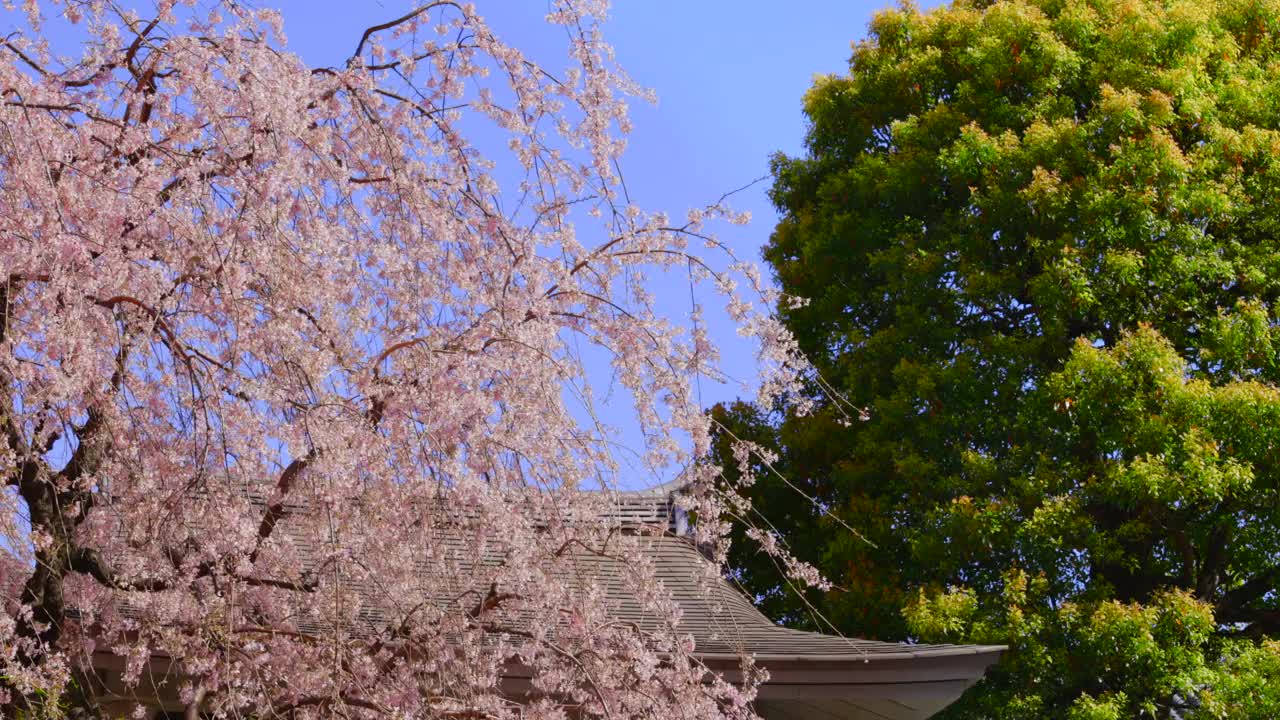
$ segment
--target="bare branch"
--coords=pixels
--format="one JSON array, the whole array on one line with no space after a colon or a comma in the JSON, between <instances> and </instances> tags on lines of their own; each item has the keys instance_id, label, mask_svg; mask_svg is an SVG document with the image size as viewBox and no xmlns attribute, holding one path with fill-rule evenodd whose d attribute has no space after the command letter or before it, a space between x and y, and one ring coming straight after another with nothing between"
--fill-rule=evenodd
<instances>
[{"instance_id":1,"label":"bare branch","mask_svg":"<svg viewBox=\"0 0 1280 720\"><path fill-rule=\"evenodd\" d=\"M365 44L371 36L379 32L396 27L412 20L419 16L439 7L450 6L462 12L463 8L456 3L449 0L438 0L418 8L402 16L384 23L367 28L364 32L356 48L351 57L355 59L361 56Z\"/></svg>"}]
</instances>

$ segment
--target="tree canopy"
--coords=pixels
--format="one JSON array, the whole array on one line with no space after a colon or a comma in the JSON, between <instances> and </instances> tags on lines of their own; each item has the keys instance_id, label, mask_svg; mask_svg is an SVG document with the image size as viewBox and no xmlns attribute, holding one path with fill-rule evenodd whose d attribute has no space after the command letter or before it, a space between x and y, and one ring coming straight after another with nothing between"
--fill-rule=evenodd
<instances>
[{"instance_id":1,"label":"tree canopy","mask_svg":"<svg viewBox=\"0 0 1280 720\"><path fill-rule=\"evenodd\" d=\"M685 474L687 508L713 520L724 509L706 464L709 422L696 399L694 377L714 370L717 352L701 326L663 315L642 281L650 268L676 267L714 288L744 332L760 339L770 389L793 389L799 356L751 282L757 275L716 241L713 222L737 219L715 204L676 222L630 203L620 176L629 98L638 94L599 33L607 2L555 0L540 11L565 39L562 56L529 56L498 38L471 4L431 1L349 37L352 54L340 67L311 67L287 50L278 15L238 2L158 1L144 13L97 0L22 2L28 17L0 42L0 525L0 715L11 718L119 716L162 694L188 716L397 718L748 717L759 678L747 657L734 684L700 664L639 540L605 512L618 485L619 455L596 414L593 387L605 382L633 400L648 471ZM614 621L602 593L573 580L582 554L622 563L622 582L658 629ZM724 528L709 520L694 528L698 540L715 548ZM519 666L528 691L505 692L503 674Z\"/></svg>"},{"instance_id":2,"label":"tree canopy","mask_svg":"<svg viewBox=\"0 0 1280 720\"><path fill-rule=\"evenodd\" d=\"M769 560L748 547L733 557L744 581L779 617L878 638L1002 642L1012 651L946 718L1272 717L1277 713L1280 555L1280 329L1280 4L1250 0L1012 0L996 3L961 1L925 13L909 5L879 13L851 56L849 74L819 78L803 100L810 127L803 157L775 157L772 197L783 216L764 253L784 292L810 301L781 307L786 323L819 372L798 399L819 404L812 416L794 414L788 404L718 407L722 463L733 469L728 440L750 439L778 456L771 473L759 455L747 465L757 509L777 525L801 525L790 548L816 563L838 588L794 594ZM781 490L798 484L812 502Z\"/></svg>"}]
</instances>

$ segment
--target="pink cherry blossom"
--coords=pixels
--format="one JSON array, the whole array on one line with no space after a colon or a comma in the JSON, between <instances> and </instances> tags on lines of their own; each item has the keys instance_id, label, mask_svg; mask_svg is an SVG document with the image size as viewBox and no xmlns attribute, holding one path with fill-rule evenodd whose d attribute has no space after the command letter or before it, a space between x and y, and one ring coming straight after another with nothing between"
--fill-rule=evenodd
<instances>
[{"instance_id":1,"label":"pink cherry blossom","mask_svg":"<svg viewBox=\"0 0 1280 720\"><path fill-rule=\"evenodd\" d=\"M547 17L568 35L565 57L531 59L495 36L472 5L436 0L352 38L352 58L342 67L310 67L286 50L280 17L235 2L157 2L150 14L134 15L105 0L26 1L30 29L0 46L0 359L0 451L7 491L0 499L0 704L7 713L52 698L92 711L107 700L159 693L225 716L404 717L747 717L759 675L744 657L744 680L733 685L702 667L637 533L621 531L607 511L622 472L612 439L593 419L594 387L617 382L631 394L652 469L685 474L685 505L698 512L697 538L721 557L732 490L701 457L708 446L708 420L696 400L695 374L715 372L716 349L696 322L661 316L639 277L663 268L689 269L761 345L764 393L792 391L805 364L780 323L758 309L774 302L754 268L735 259L710 228L720 220L743 221L718 204L691 211L682 226L630 204L620 182L629 97L647 95L619 69L599 30L606 2L555 0ZM655 623L645 628L615 621L600 589L572 579L582 557L610 558ZM57 58L40 33L70 22L87 38L77 59ZM509 155L487 156L471 140L479 128L504 135ZM86 674L95 657L114 656L120 673L107 688ZM805 581L822 582L768 535L756 535ZM584 344L607 356L613 376L602 378L580 359ZM525 674L520 693L503 686L515 666Z\"/></svg>"}]
</instances>

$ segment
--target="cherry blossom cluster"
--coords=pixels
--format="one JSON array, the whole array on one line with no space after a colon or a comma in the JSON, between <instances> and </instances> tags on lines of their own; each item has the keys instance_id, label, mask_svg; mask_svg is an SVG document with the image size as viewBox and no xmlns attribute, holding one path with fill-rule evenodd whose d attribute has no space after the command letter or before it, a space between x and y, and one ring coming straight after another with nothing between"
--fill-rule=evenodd
<instances>
[{"instance_id":1,"label":"cherry blossom cluster","mask_svg":"<svg viewBox=\"0 0 1280 720\"><path fill-rule=\"evenodd\" d=\"M697 461L709 449L709 423L696 398L695 377L716 374L717 352L702 322L662 316L644 284L651 272L676 267L718 296L745 333L760 339L764 394L794 391L804 364L791 338L763 309L777 300L709 229L716 221L743 221L718 202L677 221L632 205L620 177L629 98L646 96L618 67L600 32L606 2L555 0L546 18L569 38L562 60L535 59L500 41L471 4L432 0L355 36L343 67L312 67L288 52L280 16L233 2L160 1L143 13L103 0L25 1L29 31L0 40L0 434L6 490L0 508L0 712L132 707L151 697L225 717L747 717L761 675L749 668L733 684L705 669L645 551L644 533L623 530L607 510L621 473L611 430L596 419L594 387L613 382L631 394L649 468L685 472L701 543L723 544L726 492L715 469ZM574 580L583 561L614 563L654 624L618 623L599 587ZM62 58L44 38L59 23L85 38L78 58ZM608 359L609 378L583 360L583 346ZM758 535L766 551L779 552L773 535ZM107 657L117 672L93 674Z\"/></svg>"}]
</instances>

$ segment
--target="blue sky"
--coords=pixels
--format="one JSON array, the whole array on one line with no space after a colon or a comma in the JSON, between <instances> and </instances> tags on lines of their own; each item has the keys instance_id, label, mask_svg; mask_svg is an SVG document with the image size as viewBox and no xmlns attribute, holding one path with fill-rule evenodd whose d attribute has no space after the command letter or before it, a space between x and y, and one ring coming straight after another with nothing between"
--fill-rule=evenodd
<instances>
[{"instance_id":1,"label":"blue sky","mask_svg":"<svg viewBox=\"0 0 1280 720\"><path fill-rule=\"evenodd\" d=\"M791 155L802 152L805 126L800 100L817 74L846 72L851 42L864 37L871 14L892 0L858 1L820 0L780 3L757 0L622 0L615 4L605 31L622 66L641 84L657 91L658 104L633 103L634 128L623 169L630 194L643 208L665 210L680 218L688 207L703 205L768 173L768 157L777 150ZM340 65L350 55L363 28L399 15L412 7L411 0L264 0L259 4L282 10L290 49L313 64ZM547 6L542 0L482 0L476 6L503 39L526 50L562 53L555 33L540 21ZM777 218L767 198L767 180L733 197L735 209L752 211L753 221L748 227L723 228L721 233L743 257L756 259ZM705 298L714 337L725 349L726 370L751 388L755 369L750 345L737 337L725 318L714 315L712 298ZM744 394L741 386L702 382L702 398L707 405ZM688 297L687 284L677 289Z\"/></svg>"},{"instance_id":2,"label":"blue sky","mask_svg":"<svg viewBox=\"0 0 1280 720\"><path fill-rule=\"evenodd\" d=\"M792 155L802 153L805 125L801 99L817 74L846 73L853 40L864 38L871 14L893 1L802 0L785 4L760 0L623 0L616 2L604 33L617 52L618 61L638 83L657 91L658 104L632 103L634 127L623 169L630 196L646 209L668 211L674 218L768 174L768 158L777 150ZM363 29L406 12L412 0L262 0L283 13L290 48L312 64L341 65L351 53ZM501 38L539 57L562 57L561 35L541 21L547 7L545 0L482 0L476 5ZM698 384L703 405L754 395L756 368L752 344L738 337L728 319L717 313L718 301L698 293L713 337L722 349L725 372L736 381L724 385L704 379ZM722 227L720 235L731 243L739 256L756 260L778 217L767 199L768 180L734 196L734 209L751 211L754 221L747 227ZM630 417L630 399L601 393L600 418L619 430L618 442L638 454L643 442ZM668 312L687 313L693 300L685 278L652 279L669 301ZM629 461L630 452L619 452L625 468L619 479L624 487L639 487L670 479L671 468L659 475ZM607 369L601 362L598 374L588 363L598 389L608 384Z\"/></svg>"},{"instance_id":3,"label":"blue sky","mask_svg":"<svg viewBox=\"0 0 1280 720\"><path fill-rule=\"evenodd\" d=\"M630 196L646 209L668 211L674 218L768 174L769 155L778 151L793 155L802 153L805 125L800 102L816 74L845 73L852 42L863 37L872 14L893 0L799 0L785 4L755 0L619 0L605 29L621 63L639 83L656 91L658 104L632 103L634 130L623 168ZM418 3L413 0L255 0L255 4L281 10L290 49L312 65L341 66L352 53L363 29L404 14ZM563 57L562 32L543 23L548 0L478 0L479 11L503 39L537 57ZM709 330L724 354L724 369L736 382L723 385L704 379L699 385L703 405L754 394L756 368L751 345L738 337L712 297L697 297L706 307ZM777 217L767 198L768 179L734 196L734 209L751 211L754 219L748 227L722 227L720 234L741 257L757 260ZM638 450L639 434L627 423L629 400L621 398L600 410L604 421L620 427L624 443ZM688 313L692 300L686 278L675 278L659 289L671 313ZM74 37L52 37L58 50L71 51ZM624 478L624 485L642 485L665 478L646 477ZM3 15L9 30L20 29L20 13ZM148 0L126 0L123 4L146 13Z\"/></svg>"}]
</instances>

